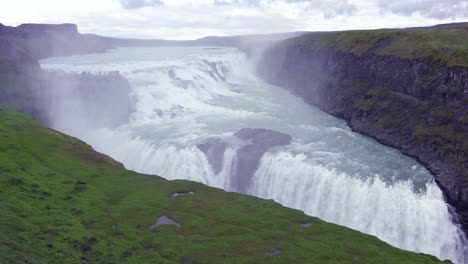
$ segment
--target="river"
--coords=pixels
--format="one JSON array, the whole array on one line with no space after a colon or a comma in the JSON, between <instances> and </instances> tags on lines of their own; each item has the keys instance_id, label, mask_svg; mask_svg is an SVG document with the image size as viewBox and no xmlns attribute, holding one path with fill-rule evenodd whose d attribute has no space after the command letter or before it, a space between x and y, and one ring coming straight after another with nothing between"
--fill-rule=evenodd
<instances>
[{"instance_id":1,"label":"river","mask_svg":"<svg viewBox=\"0 0 468 264\"><path fill-rule=\"evenodd\" d=\"M80 112L68 110L65 102L71 98L57 98L53 120L53 128L84 140L98 150L121 162L129 169L144 173L159 175L168 179L188 179L230 191L238 191L264 198L273 199L286 206L299 209L310 215L373 235L399 248L430 254L459 263L465 263L466 239L459 227L453 223L452 214L431 174L414 160L367 137L351 131L345 122L321 111L286 90L268 84L257 77L246 55L234 48L196 47L156 47L152 48L119 48L104 53L54 58L41 61L43 69L58 69L68 72L118 71L129 80L136 109L128 122L116 128L107 128L93 122L91 117L78 116ZM243 180L242 188L234 184L239 176L236 171L239 149L251 143L238 137L234 134L244 128L261 128L290 135L293 140L288 144L268 148L255 163L251 177Z\"/></svg>"}]
</instances>

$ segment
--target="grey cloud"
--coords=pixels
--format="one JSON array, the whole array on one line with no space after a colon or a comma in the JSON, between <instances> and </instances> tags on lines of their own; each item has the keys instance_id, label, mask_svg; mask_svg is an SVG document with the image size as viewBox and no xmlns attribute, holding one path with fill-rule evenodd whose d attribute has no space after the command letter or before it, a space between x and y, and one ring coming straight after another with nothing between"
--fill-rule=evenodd
<instances>
[{"instance_id":1,"label":"grey cloud","mask_svg":"<svg viewBox=\"0 0 468 264\"><path fill-rule=\"evenodd\" d=\"M352 4L347 1L339 1L329 0L327 1L321 1L321 8L325 17L330 18L338 16L349 16L355 13L359 9L354 5Z\"/></svg>"},{"instance_id":2,"label":"grey cloud","mask_svg":"<svg viewBox=\"0 0 468 264\"><path fill-rule=\"evenodd\" d=\"M135 9L144 7L155 6L161 6L165 4L160 0L119 0L119 1L123 8L128 9Z\"/></svg>"},{"instance_id":3,"label":"grey cloud","mask_svg":"<svg viewBox=\"0 0 468 264\"><path fill-rule=\"evenodd\" d=\"M393 1L383 0L379 0L379 5L380 11L384 13L389 12L401 15L411 15L417 13L427 18L444 19L448 18L467 17L468 15L468 2L465 0L402 0Z\"/></svg>"},{"instance_id":4,"label":"grey cloud","mask_svg":"<svg viewBox=\"0 0 468 264\"><path fill-rule=\"evenodd\" d=\"M262 7L267 7L271 3L278 2L282 2L290 4L306 4L306 11L316 10L320 10L324 17L329 18L344 15L351 15L359 9L347 0L286 0L214 0L214 5L219 6L239 6Z\"/></svg>"}]
</instances>

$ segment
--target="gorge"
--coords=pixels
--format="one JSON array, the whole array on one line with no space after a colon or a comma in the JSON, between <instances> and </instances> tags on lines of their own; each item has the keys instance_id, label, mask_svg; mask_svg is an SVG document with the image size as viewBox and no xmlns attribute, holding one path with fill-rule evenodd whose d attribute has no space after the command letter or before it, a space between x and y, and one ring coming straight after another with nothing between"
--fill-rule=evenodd
<instances>
[{"instance_id":1,"label":"gorge","mask_svg":"<svg viewBox=\"0 0 468 264\"><path fill-rule=\"evenodd\" d=\"M466 252L466 238L454 219L450 208L444 201L443 195L429 172L415 161L354 132L342 121L327 115L286 91L267 84L254 75L255 70L244 54L232 48L196 47L192 48L163 47L159 48L121 48L104 53L42 60L40 65L47 70L63 70L67 72L118 71L129 80L137 107L129 121L114 129L109 128L63 106L55 106L50 118L53 128L86 141L98 150L122 162L128 168L144 173L162 175L169 179L188 179L230 191L236 191L275 200L287 206L300 209L311 215L374 235L391 244L404 249L431 254L463 264ZM71 102L74 97L58 97L56 102ZM68 122L70 116L85 122L78 125Z\"/></svg>"},{"instance_id":2,"label":"gorge","mask_svg":"<svg viewBox=\"0 0 468 264\"><path fill-rule=\"evenodd\" d=\"M24 25L16 28L0 26L0 75L2 82L0 98L0 118L6 124L0 131L7 142L19 125L8 125L15 119L26 122L21 118L4 114L2 109L24 112L51 128L84 141L109 157L92 151L71 139L79 152L85 149L85 159L114 164L113 158L131 170L172 180L190 180L228 191L269 199L327 221L372 235L398 248L432 255L458 263L465 263L468 257L466 189L468 141L468 78L466 50L467 23L420 29L279 34L268 36L209 37L193 41L125 40L79 34L75 25ZM145 190L141 174L132 174L146 198L139 203L161 203L161 189L173 184L190 187L172 189L167 196L188 201L212 192L185 181L164 183L153 192ZM112 201L130 180L117 177L115 187L111 177L93 178L102 172L98 171L85 180L75 179L77 187L67 196L79 199L79 191L93 186L106 191ZM174 213L167 205L137 210L136 215L162 208L159 217L143 220L153 227L157 219L169 219L182 233L178 237L186 237L186 218L180 216L178 202ZM270 246L272 233L263 238L270 248L256 257L270 263L265 257L296 258L285 246ZM141 232L141 222L135 223L133 216L111 215L122 222L129 221L133 227L124 226L119 237L129 238L131 232ZM187 256L162 253L146 240L129 250L154 251L165 259L183 259ZM83 259L115 258L104 250L89 254L93 239L85 237ZM71 217L91 229L93 219L84 220L80 209L72 208ZM22 178L14 178L4 182L23 185L25 164L20 157L16 162ZM318 220L302 220L295 215L299 227L314 228ZM14 155L23 145L9 147L4 144L5 156ZM0 172L6 180L13 170L2 162ZM191 239L211 239L197 231L191 231ZM288 221L265 213L264 221ZM227 210L211 203L218 203L207 198L213 212ZM345 257L359 263L361 256L351 253ZM224 240L225 230L212 238ZM243 216L226 212L233 220ZM59 169L56 173L67 175L68 169ZM184 212L195 210L186 203ZM111 223L113 233L120 224ZM128 247L120 257L128 258ZM34 153L33 163L42 156ZM9 248L21 247L3 242ZM108 183L112 191L102 189ZM56 168L56 164L51 163L45 167ZM15 206L5 206L16 213ZM24 145L29 140L19 139Z\"/></svg>"},{"instance_id":3,"label":"gorge","mask_svg":"<svg viewBox=\"0 0 468 264\"><path fill-rule=\"evenodd\" d=\"M260 63L259 72L266 79L290 90L302 97L305 101L317 106L325 111L348 121L353 130L366 134L387 145L400 149L403 153L415 157L436 176L436 181L444 191L448 200L461 213L461 222L465 229L468 223L467 210L466 182L468 170L468 85L467 54L466 47L468 23L461 23L430 28L402 30L354 31L324 35L309 35L286 41L269 50Z\"/></svg>"}]
</instances>

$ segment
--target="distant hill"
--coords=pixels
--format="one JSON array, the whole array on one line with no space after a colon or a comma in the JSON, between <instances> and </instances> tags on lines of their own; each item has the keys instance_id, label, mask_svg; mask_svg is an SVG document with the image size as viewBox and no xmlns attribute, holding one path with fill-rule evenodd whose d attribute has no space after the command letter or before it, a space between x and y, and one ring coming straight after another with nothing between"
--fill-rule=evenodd
<instances>
[{"instance_id":1,"label":"distant hill","mask_svg":"<svg viewBox=\"0 0 468 264\"><path fill-rule=\"evenodd\" d=\"M11 27L0 25L0 41L8 42L15 47L27 51L32 56L38 59L57 56L95 52L101 52L107 49L116 47L114 38L110 38L93 35L83 35L78 32L76 25L70 24L53 25L37 24L24 24L17 27ZM0 50L0 58L5 56L6 51Z\"/></svg>"},{"instance_id":2,"label":"distant hill","mask_svg":"<svg viewBox=\"0 0 468 264\"><path fill-rule=\"evenodd\" d=\"M1 43L9 43L17 49L15 52L11 52L11 47L0 50L0 58L4 58L12 53L17 53L21 50L38 59L60 56L98 52L102 52L108 49L119 47L146 46L228 46L242 48L249 48L253 46L263 46L281 40L303 34L303 32L283 33L259 35L232 36L224 37L206 37L194 40L172 40L150 39L120 39L101 36L93 34L80 34L77 25L71 24L23 24L16 27L11 27L0 24L0 48L6 45Z\"/></svg>"}]
</instances>

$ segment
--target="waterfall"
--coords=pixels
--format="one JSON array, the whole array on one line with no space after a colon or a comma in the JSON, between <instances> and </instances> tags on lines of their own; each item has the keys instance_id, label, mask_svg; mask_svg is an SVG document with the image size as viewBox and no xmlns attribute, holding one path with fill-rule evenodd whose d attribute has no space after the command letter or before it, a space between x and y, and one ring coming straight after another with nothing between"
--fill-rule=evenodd
<instances>
[{"instance_id":1,"label":"waterfall","mask_svg":"<svg viewBox=\"0 0 468 264\"><path fill-rule=\"evenodd\" d=\"M70 125L68 121L74 117L51 116L54 128L82 139L98 150L121 162L129 169L148 174L156 174L169 179L187 179L231 191L239 190L233 184L243 177L244 193L275 200L288 207L299 209L310 215L373 235L399 248L430 254L459 263L465 263L467 241L459 226L455 224L441 192L430 173L414 160L359 134L352 132L345 122L324 113L286 91L263 82L255 76L244 54L232 48L175 47L171 48L121 48L105 53L49 59L41 62L43 68L77 72L118 71L129 80L136 103L136 109L127 123L113 129L87 120L86 116L76 116L86 124ZM251 131L251 138L239 137L237 132L245 128L264 129ZM245 168L238 169L239 164L250 164L251 176L245 177ZM284 141L274 143L277 138L292 138ZM73 98L55 98L59 100L73 100Z\"/></svg>"},{"instance_id":2,"label":"waterfall","mask_svg":"<svg viewBox=\"0 0 468 264\"><path fill-rule=\"evenodd\" d=\"M250 193L260 197L273 199L289 207L302 209L307 214L317 216L324 220L346 226L375 236L395 246L413 251L430 253L445 259L454 259L463 264L463 259L458 256L459 252L463 252L464 237L460 230L450 222L451 215L443 199L443 194L433 181L427 183L425 193L416 194L411 182L407 181L398 182L390 186L377 177L369 178L365 181L323 166L307 162L305 155L296 155L286 152L278 152L265 155L251 185Z\"/></svg>"}]
</instances>

